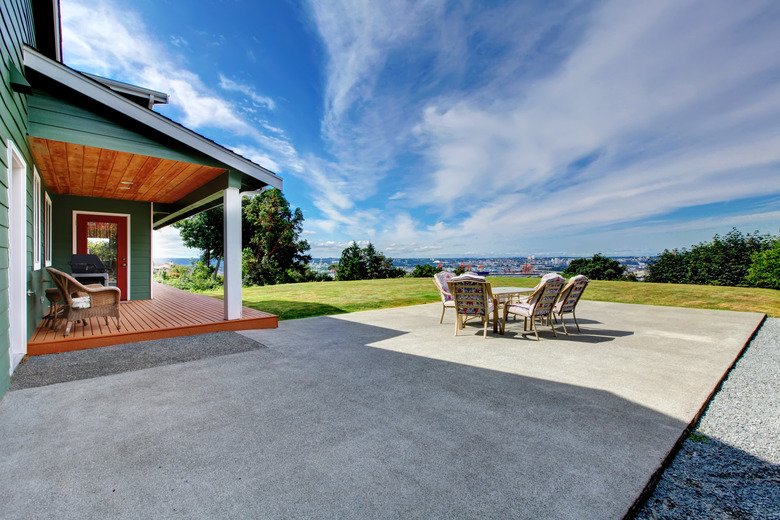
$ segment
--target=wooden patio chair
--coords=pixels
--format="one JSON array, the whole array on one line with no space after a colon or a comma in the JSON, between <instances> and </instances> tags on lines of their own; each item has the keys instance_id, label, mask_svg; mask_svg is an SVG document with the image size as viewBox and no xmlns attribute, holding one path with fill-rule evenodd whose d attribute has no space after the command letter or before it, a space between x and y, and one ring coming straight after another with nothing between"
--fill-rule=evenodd
<instances>
[{"instance_id":1,"label":"wooden patio chair","mask_svg":"<svg viewBox=\"0 0 780 520\"><path fill-rule=\"evenodd\" d=\"M484 328L484 337L486 338L490 317L494 310L494 300L490 285L483 277L464 275L452 278L448 281L450 292L453 297L456 312L455 335L457 336L459 330L464 328L467 321L473 319L481 318Z\"/></svg>"},{"instance_id":2,"label":"wooden patio chair","mask_svg":"<svg viewBox=\"0 0 780 520\"><path fill-rule=\"evenodd\" d=\"M47 269L64 302L64 308L55 320L64 319L67 323L64 337L69 334L72 323L81 320L86 320L93 317L104 317L107 326L109 316L116 319L117 328L121 330L120 308L121 290L117 287L105 287L99 284L83 285L73 277L59 270L49 267Z\"/></svg>"},{"instance_id":3,"label":"wooden patio chair","mask_svg":"<svg viewBox=\"0 0 780 520\"><path fill-rule=\"evenodd\" d=\"M557 337L552 321L550 317L553 307L565 282L564 278L556 274L546 275L540 282L532 295L523 301L516 303L508 303L504 306L503 323L507 324L507 319L510 314L524 317L524 332L528 330L528 319L531 318L531 327L535 334L537 341L539 340L538 330L536 324L538 318L543 324L545 319L550 326L555 337Z\"/></svg>"},{"instance_id":4,"label":"wooden patio chair","mask_svg":"<svg viewBox=\"0 0 780 520\"><path fill-rule=\"evenodd\" d=\"M440 323L441 324L447 308L455 308L455 303L449 288L448 281L456 275L454 273L447 271L442 271L435 274L433 278L433 281L439 291L442 301L443 308Z\"/></svg>"},{"instance_id":5,"label":"wooden patio chair","mask_svg":"<svg viewBox=\"0 0 780 520\"><path fill-rule=\"evenodd\" d=\"M552 315L554 319L560 318L562 324L566 335L569 335L562 314L571 313L577 327L577 331L580 331L575 312L576 306L589 281L584 275L578 275L571 278L562 289L552 309Z\"/></svg>"}]
</instances>

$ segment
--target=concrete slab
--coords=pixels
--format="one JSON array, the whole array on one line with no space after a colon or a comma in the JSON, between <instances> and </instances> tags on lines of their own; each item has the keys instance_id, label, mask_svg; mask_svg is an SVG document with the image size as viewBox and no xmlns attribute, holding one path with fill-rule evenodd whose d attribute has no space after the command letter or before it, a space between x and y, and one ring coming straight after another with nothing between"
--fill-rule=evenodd
<instances>
[{"instance_id":1,"label":"concrete slab","mask_svg":"<svg viewBox=\"0 0 780 520\"><path fill-rule=\"evenodd\" d=\"M282 322L279 329L244 333L268 348L10 392L0 404L0 501L5 518L198 518L231 517L276 518L621 518L743 348L763 316L754 314L584 302L580 303L581 333L554 339L548 331L539 342L521 334L522 322L508 324L506 336L490 335L484 340L476 325L455 336L452 314L439 326L440 304Z\"/></svg>"}]
</instances>

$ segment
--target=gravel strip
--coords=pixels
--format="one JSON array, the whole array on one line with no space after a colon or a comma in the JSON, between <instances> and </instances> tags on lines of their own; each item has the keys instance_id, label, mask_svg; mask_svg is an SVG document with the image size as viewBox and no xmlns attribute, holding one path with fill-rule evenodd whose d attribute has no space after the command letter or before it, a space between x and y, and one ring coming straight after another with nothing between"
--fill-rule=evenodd
<instances>
[{"instance_id":1,"label":"gravel strip","mask_svg":"<svg viewBox=\"0 0 780 520\"><path fill-rule=\"evenodd\" d=\"M653 494L634 518L643 520L658 519L780 519L780 319L768 317L711 402L693 433L684 442L678 454L662 476Z\"/></svg>"}]
</instances>

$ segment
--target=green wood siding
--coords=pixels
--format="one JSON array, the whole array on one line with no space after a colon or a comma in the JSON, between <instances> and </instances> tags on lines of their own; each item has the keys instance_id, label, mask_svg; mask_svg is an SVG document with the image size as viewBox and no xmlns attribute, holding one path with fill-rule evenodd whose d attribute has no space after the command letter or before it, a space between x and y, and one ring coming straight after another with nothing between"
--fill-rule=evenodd
<instances>
[{"instance_id":1,"label":"green wood siding","mask_svg":"<svg viewBox=\"0 0 780 520\"><path fill-rule=\"evenodd\" d=\"M36 89L29 99L29 135L36 137L172 160L225 168L226 166L199 152L173 140L162 133L152 133L147 129L133 129L134 123L123 120L105 108L99 108L93 101L94 111L83 105L89 105L89 100L75 93L68 94L62 87L58 87L56 94Z\"/></svg>"},{"instance_id":2,"label":"green wood siding","mask_svg":"<svg viewBox=\"0 0 780 520\"><path fill-rule=\"evenodd\" d=\"M151 253L152 249L151 218L151 203L130 201L61 195L51 195L53 208L53 267L66 272L70 272L69 263L73 249L73 211L130 214L130 249L129 253L130 263L129 278L130 300L151 299Z\"/></svg>"},{"instance_id":3,"label":"green wood siding","mask_svg":"<svg viewBox=\"0 0 780 520\"><path fill-rule=\"evenodd\" d=\"M12 140L23 155L28 166L28 186L31 184L33 161L26 141L27 125L27 104L26 97L13 92L10 86L10 66L15 66L19 71L24 70L22 62L22 44L35 45L31 5L30 0L0 0L0 102L0 172L0 256L3 260L0 264L0 331L0 398L6 393L10 381L9 372L10 365L9 350L9 319L8 312L11 304L7 283L9 237L8 228L9 222L8 207L9 201L8 186L7 141ZM29 322L33 321L32 315L38 312L38 305L34 302L27 301L31 312ZM32 213L28 213L27 232L29 247L32 239L32 223L28 220ZM31 193L28 187L28 203L31 201ZM28 323L28 333L32 332Z\"/></svg>"}]
</instances>

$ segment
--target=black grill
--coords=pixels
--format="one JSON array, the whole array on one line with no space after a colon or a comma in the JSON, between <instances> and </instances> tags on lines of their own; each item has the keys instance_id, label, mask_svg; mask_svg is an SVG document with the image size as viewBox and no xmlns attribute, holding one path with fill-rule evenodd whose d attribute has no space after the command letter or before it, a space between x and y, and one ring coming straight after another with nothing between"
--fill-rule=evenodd
<instances>
[{"instance_id":1,"label":"black grill","mask_svg":"<svg viewBox=\"0 0 780 520\"><path fill-rule=\"evenodd\" d=\"M73 254L70 263L72 274L87 274L94 273L98 274L109 273L113 273L112 269L106 267L102 262L97 255L91 254Z\"/></svg>"}]
</instances>

